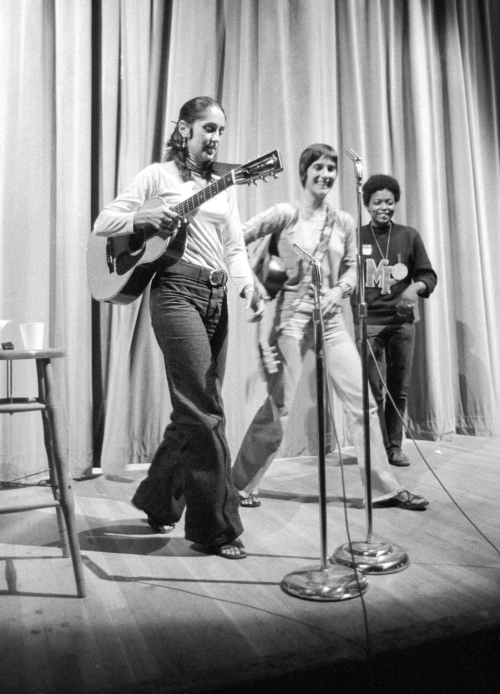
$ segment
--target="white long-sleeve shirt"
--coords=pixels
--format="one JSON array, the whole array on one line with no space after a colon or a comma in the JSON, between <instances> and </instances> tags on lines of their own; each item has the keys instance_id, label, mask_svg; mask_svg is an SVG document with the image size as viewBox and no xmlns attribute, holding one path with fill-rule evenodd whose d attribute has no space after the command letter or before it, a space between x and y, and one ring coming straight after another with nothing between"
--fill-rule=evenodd
<instances>
[{"instance_id":1,"label":"white long-sleeve shirt","mask_svg":"<svg viewBox=\"0 0 500 694\"><path fill-rule=\"evenodd\" d=\"M253 277L249 264L242 233L241 223L237 206L235 192L231 187L214 196L188 215L189 227L183 260L210 269L227 271L235 283L240 294L254 286ZM111 203L104 208L94 224L94 234L105 236L116 236L133 233L134 215L146 201L154 197L161 197L169 207L174 207L199 191L207 184L198 176L193 174L193 180L183 181L174 162L154 163L141 171L127 188Z\"/></svg>"}]
</instances>

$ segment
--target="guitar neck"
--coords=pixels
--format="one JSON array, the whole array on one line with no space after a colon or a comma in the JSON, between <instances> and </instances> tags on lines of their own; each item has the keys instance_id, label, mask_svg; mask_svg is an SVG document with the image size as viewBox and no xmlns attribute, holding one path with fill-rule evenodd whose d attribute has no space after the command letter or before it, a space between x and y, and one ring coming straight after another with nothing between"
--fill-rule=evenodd
<instances>
[{"instance_id":1,"label":"guitar neck","mask_svg":"<svg viewBox=\"0 0 500 694\"><path fill-rule=\"evenodd\" d=\"M231 171L224 176L202 189L194 195L175 206L171 209L176 213L183 217L199 207L204 203L217 195L234 184L234 178Z\"/></svg>"},{"instance_id":2,"label":"guitar neck","mask_svg":"<svg viewBox=\"0 0 500 694\"><path fill-rule=\"evenodd\" d=\"M204 203L231 186L237 184L249 184L259 179L267 180L267 175L276 177L276 173L283 170L281 159L278 149L243 166L236 167L214 182L202 189L192 196L171 208L173 212L177 214L182 218L199 207ZM137 250L143 243L159 233L156 229L150 227L145 229L129 242L130 250ZM158 198L163 200L160 193Z\"/></svg>"},{"instance_id":3,"label":"guitar neck","mask_svg":"<svg viewBox=\"0 0 500 694\"><path fill-rule=\"evenodd\" d=\"M198 207L235 183L235 179L232 170L225 175L208 186L199 191L194 195L171 208L171 210L182 217L184 217ZM159 233L159 230L149 227L134 236L129 242L129 246L131 250L136 250Z\"/></svg>"}]
</instances>

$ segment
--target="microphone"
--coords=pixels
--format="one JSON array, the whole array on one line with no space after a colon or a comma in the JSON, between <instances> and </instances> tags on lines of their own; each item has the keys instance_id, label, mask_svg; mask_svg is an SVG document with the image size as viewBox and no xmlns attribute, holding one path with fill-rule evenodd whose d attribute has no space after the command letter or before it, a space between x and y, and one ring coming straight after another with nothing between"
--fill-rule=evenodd
<instances>
[{"instance_id":1,"label":"microphone","mask_svg":"<svg viewBox=\"0 0 500 694\"><path fill-rule=\"evenodd\" d=\"M304 260L310 263L312 263L316 262L316 259L305 251L301 247L294 243L292 246L292 250Z\"/></svg>"},{"instance_id":2,"label":"microphone","mask_svg":"<svg viewBox=\"0 0 500 694\"><path fill-rule=\"evenodd\" d=\"M355 162L361 162L361 158L356 154L352 148L350 148L346 150L346 154Z\"/></svg>"},{"instance_id":3,"label":"microphone","mask_svg":"<svg viewBox=\"0 0 500 694\"><path fill-rule=\"evenodd\" d=\"M346 154L351 158L354 164L356 172L356 176L359 187L361 184L363 174L363 170L361 162L361 158L356 154L352 148L346 149Z\"/></svg>"},{"instance_id":4,"label":"microphone","mask_svg":"<svg viewBox=\"0 0 500 694\"><path fill-rule=\"evenodd\" d=\"M292 250L304 260L311 264L311 276L312 282L319 290L322 280L321 266L319 261L295 243L292 246Z\"/></svg>"}]
</instances>

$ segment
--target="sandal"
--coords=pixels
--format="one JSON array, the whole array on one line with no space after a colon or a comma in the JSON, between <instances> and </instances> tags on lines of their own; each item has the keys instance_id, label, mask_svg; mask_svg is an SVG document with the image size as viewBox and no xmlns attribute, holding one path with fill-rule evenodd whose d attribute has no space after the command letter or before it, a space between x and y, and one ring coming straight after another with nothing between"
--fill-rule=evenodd
<instances>
[{"instance_id":1,"label":"sandal","mask_svg":"<svg viewBox=\"0 0 500 694\"><path fill-rule=\"evenodd\" d=\"M395 496L391 498L392 502L399 507L411 510L423 510L429 505L429 501L425 497L412 494L412 493L407 490L403 490Z\"/></svg>"},{"instance_id":2,"label":"sandal","mask_svg":"<svg viewBox=\"0 0 500 694\"><path fill-rule=\"evenodd\" d=\"M238 560L246 558L248 555L241 540L238 538L230 542L226 542L222 544L201 544L195 543L194 548L198 551L204 554L214 555L231 560ZM231 551L231 550L238 549L237 553Z\"/></svg>"},{"instance_id":3,"label":"sandal","mask_svg":"<svg viewBox=\"0 0 500 694\"><path fill-rule=\"evenodd\" d=\"M243 497L241 494L239 500L239 505L242 507L246 507L255 508L261 506L261 502L255 494L251 494L247 497Z\"/></svg>"},{"instance_id":4,"label":"sandal","mask_svg":"<svg viewBox=\"0 0 500 694\"><path fill-rule=\"evenodd\" d=\"M246 558L248 555L241 540L237 538L231 542L225 543L214 548L214 554L226 559L233 560L238 560ZM234 548L238 549L238 553L232 553L228 551ZM223 550L229 550L226 552Z\"/></svg>"},{"instance_id":5,"label":"sandal","mask_svg":"<svg viewBox=\"0 0 500 694\"><path fill-rule=\"evenodd\" d=\"M148 514L147 517L147 523L155 533L160 534L165 534L171 532L175 528L175 524L168 524L166 525L158 521L152 516Z\"/></svg>"},{"instance_id":6,"label":"sandal","mask_svg":"<svg viewBox=\"0 0 500 694\"><path fill-rule=\"evenodd\" d=\"M144 511L147 516L147 523L155 533L160 534L165 534L171 532L175 528L175 524L165 524L159 521L153 516L136 504L135 497L131 501L132 505L139 510Z\"/></svg>"}]
</instances>

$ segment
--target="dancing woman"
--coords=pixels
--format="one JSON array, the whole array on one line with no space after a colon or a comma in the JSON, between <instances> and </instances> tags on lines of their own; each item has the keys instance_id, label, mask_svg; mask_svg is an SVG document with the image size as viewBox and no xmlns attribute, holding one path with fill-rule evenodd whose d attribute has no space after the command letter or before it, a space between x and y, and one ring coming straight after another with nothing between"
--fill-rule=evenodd
<instances>
[{"instance_id":1,"label":"dancing woman","mask_svg":"<svg viewBox=\"0 0 500 694\"><path fill-rule=\"evenodd\" d=\"M244 224L244 237L247 244L267 235L274 236L287 279L277 297L276 316L271 342L276 346L280 361L279 370L268 378L268 396L250 424L233 466L233 480L239 492L241 506L259 507L258 488L260 481L274 458L282 440L288 414L297 390L305 350L314 347L313 292L309 267L291 249L295 243L321 262L325 290L322 299L324 326L326 371L330 384L342 402L355 448L363 482L364 478L364 457L362 371L358 351L346 328L343 315L343 301L356 287L356 243L354 222L348 213L333 209L326 199L337 178L337 154L327 144L315 144L306 148L300 156L299 175L303 190L299 203L278 203ZM424 509L429 503L427 499L409 492L395 478L386 458L375 402L370 397L370 426L372 499L374 503L386 502L411 510Z\"/></svg>"}]
</instances>

